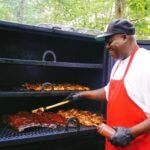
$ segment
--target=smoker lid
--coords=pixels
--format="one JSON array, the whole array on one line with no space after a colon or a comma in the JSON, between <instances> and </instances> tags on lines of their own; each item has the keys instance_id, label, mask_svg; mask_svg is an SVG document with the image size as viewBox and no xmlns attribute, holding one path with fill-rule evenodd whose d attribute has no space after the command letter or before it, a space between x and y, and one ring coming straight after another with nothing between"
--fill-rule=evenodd
<instances>
[{"instance_id":1,"label":"smoker lid","mask_svg":"<svg viewBox=\"0 0 150 150\"><path fill-rule=\"evenodd\" d=\"M0 21L0 30L4 30L16 32L21 32L26 33L37 34L55 36L55 37L57 36L65 38L68 38L68 35L71 40L71 38L76 39L80 39L78 40L84 39L88 40L92 41L91 40L96 42L95 37L94 39L95 35L89 34L85 34L78 32L72 32L60 29L61 28L55 27L50 28L46 28L39 26L30 25L15 23L3 21Z\"/></svg>"}]
</instances>

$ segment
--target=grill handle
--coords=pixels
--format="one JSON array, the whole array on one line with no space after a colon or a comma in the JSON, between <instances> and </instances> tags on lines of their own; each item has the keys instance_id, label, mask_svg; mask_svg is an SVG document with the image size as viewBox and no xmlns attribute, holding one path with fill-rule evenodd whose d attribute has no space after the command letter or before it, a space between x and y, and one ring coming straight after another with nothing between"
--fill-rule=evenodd
<instances>
[{"instance_id":1,"label":"grill handle","mask_svg":"<svg viewBox=\"0 0 150 150\"><path fill-rule=\"evenodd\" d=\"M46 56L49 54L53 56L53 62L56 62L56 54L51 50L46 50L43 55L42 57L42 61L46 61Z\"/></svg>"},{"instance_id":2,"label":"grill handle","mask_svg":"<svg viewBox=\"0 0 150 150\"><path fill-rule=\"evenodd\" d=\"M79 130L80 132L80 124L79 120L75 117L70 118L68 119L65 127L65 131L69 132L67 131L69 131L69 127L75 127L78 133Z\"/></svg>"}]
</instances>

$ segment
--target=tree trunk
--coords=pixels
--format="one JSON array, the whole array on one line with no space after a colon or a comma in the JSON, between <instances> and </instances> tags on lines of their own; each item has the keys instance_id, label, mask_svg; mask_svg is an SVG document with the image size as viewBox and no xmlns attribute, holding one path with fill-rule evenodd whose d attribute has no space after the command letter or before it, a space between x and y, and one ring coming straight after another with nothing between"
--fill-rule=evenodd
<instances>
[{"instance_id":1,"label":"tree trunk","mask_svg":"<svg viewBox=\"0 0 150 150\"><path fill-rule=\"evenodd\" d=\"M123 18L125 14L125 10L126 0L115 0L115 17L118 18Z\"/></svg>"},{"instance_id":2,"label":"tree trunk","mask_svg":"<svg viewBox=\"0 0 150 150\"><path fill-rule=\"evenodd\" d=\"M23 22L24 12L24 0L20 0L19 2L19 6L17 14L17 19L18 23L22 23Z\"/></svg>"}]
</instances>

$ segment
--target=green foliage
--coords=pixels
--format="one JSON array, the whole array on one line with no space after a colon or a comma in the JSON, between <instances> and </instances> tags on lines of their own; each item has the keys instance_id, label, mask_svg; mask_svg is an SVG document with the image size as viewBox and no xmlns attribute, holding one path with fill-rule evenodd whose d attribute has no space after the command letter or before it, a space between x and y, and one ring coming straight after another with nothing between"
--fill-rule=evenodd
<instances>
[{"instance_id":1,"label":"green foliage","mask_svg":"<svg viewBox=\"0 0 150 150\"><path fill-rule=\"evenodd\" d=\"M135 22L135 25L137 33L137 38L140 39L150 39L150 23L149 25L150 19L150 0L129 0L129 13L128 11L129 15L131 21L132 19L134 24Z\"/></svg>"},{"instance_id":2,"label":"green foliage","mask_svg":"<svg viewBox=\"0 0 150 150\"><path fill-rule=\"evenodd\" d=\"M115 18L115 0L0 0L0 20L10 21L15 22L34 25L43 24L54 24L65 25L79 28L94 29L100 30L102 32L104 31L106 24ZM124 0L126 4L124 15L124 18L130 19L134 23L136 27L137 33L137 39L150 39L150 0ZM23 18L20 21L19 17Z\"/></svg>"}]
</instances>

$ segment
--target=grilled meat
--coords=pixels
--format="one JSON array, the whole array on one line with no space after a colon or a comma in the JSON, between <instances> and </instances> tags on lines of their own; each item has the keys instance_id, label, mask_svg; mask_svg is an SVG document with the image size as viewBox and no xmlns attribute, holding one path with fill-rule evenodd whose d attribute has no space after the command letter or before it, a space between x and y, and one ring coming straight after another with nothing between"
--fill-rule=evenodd
<instances>
[{"instance_id":1,"label":"grilled meat","mask_svg":"<svg viewBox=\"0 0 150 150\"><path fill-rule=\"evenodd\" d=\"M76 84L69 84L65 83L67 84L57 84L53 86L53 89L55 90L62 91L60 90L64 91L62 90L67 91L76 91L89 90L89 88L88 87Z\"/></svg>"},{"instance_id":2,"label":"grilled meat","mask_svg":"<svg viewBox=\"0 0 150 150\"><path fill-rule=\"evenodd\" d=\"M26 83L22 85L22 87L28 90L39 91L43 91L41 90L46 91L80 91L88 90L91 88L77 84L67 84L69 83L61 84L53 84L49 83L51 84L46 83L40 84L37 83L37 84Z\"/></svg>"},{"instance_id":3,"label":"grilled meat","mask_svg":"<svg viewBox=\"0 0 150 150\"><path fill-rule=\"evenodd\" d=\"M22 87L28 90L41 91L42 89L42 85L38 83L36 84L26 83L22 85Z\"/></svg>"},{"instance_id":4,"label":"grilled meat","mask_svg":"<svg viewBox=\"0 0 150 150\"><path fill-rule=\"evenodd\" d=\"M78 119L80 123L81 124L87 126L92 126L99 125L103 122L103 118L102 117L95 114L89 111L79 111L75 109L69 109L71 110L64 111L62 110L58 111L58 114L66 118L67 119L74 117Z\"/></svg>"},{"instance_id":5,"label":"grilled meat","mask_svg":"<svg viewBox=\"0 0 150 150\"><path fill-rule=\"evenodd\" d=\"M58 124L59 125L64 126L66 123L66 119L60 115L58 114L52 113L40 112L36 113L26 112L19 112L19 113L5 117L4 122L11 126L13 128L20 132L23 131L28 128L39 127L56 128Z\"/></svg>"},{"instance_id":6,"label":"grilled meat","mask_svg":"<svg viewBox=\"0 0 150 150\"><path fill-rule=\"evenodd\" d=\"M67 124L67 120L71 118L76 118L78 119L80 124L86 126L95 126L99 125L103 122L103 118L89 111L80 111L75 109L71 109L66 111L61 110L56 113L48 112L44 112L40 111L40 110L35 113L27 112L21 111L23 112L19 112L13 115L10 115L6 117L4 117L4 122L6 123L16 130L20 132L25 130L25 129L37 127L44 127L51 128L53 129L58 127L56 126L64 126Z\"/></svg>"}]
</instances>

